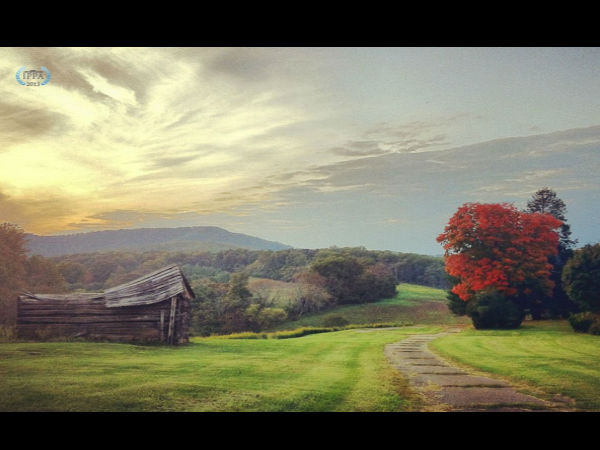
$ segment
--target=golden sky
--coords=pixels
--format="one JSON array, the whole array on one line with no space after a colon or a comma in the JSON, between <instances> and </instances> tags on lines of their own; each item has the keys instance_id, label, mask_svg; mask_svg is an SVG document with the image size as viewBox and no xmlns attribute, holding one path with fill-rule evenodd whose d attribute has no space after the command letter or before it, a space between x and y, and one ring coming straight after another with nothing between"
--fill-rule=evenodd
<instances>
[{"instance_id":1,"label":"golden sky","mask_svg":"<svg viewBox=\"0 0 600 450\"><path fill-rule=\"evenodd\" d=\"M414 242L431 242L458 204L479 200L524 202L537 188L549 185L566 194L577 214L578 202L597 193L597 145L600 120L598 49L322 48L1 48L0 61L0 220L20 224L27 232L46 234L147 226L216 225L297 246L366 245L402 250ZM39 70L43 65L52 75L46 86L23 86L14 79L20 67ZM597 222L595 216L582 226L589 228ZM501 142L502 151L489 142Z\"/></svg>"},{"instance_id":2,"label":"golden sky","mask_svg":"<svg viewBox=\"0 0 600 450\"><path fill-rule=\"evenodd\" d=\"M0 61L3 78L14 78L14 72L21 66L38 69L43 65L51 71L51 80L46 86L24 87L15 82L3 84L0 103L2 133L0 153L0 192L4 199L3 214L32 232L47 233L94 226L118 227L124 224L101 218L102 214L117 211L135 211L141 216L197 212L204 213L228 211L235 215L235 206L268 199L270 191L264 180L281 169L309 166L304 145L271 132L319 118L313 111L309 114L300 101L281 101L282 91L297 98L312 87L296 77L291 66L283 69L287 74L261 73L276 55L260 49L243 54L234 49L79 48L69 49L26 49L2 49ZM273 84L267 89L253 80L253 76L273 78Z\"/></svg>"}]
</instances>

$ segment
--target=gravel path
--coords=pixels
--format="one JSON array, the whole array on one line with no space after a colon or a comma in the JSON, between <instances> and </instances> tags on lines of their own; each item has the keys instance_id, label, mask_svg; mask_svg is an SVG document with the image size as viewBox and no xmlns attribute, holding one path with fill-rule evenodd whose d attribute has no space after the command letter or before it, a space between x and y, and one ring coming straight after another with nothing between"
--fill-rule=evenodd
<instances>
[{"instance_id":1,"label":"gravel path","mask_svg":"<svg viewBox=\"0 0 600 450\"><path fill-rule=\"evenodd\" d=\"M442 359L428 350L427 345L430 341L449 334L459 332L461 329L451 329L437 334L415 335L397 343L385 346L385 354L392 365L406 375L412 387L421 394L426 406L424 411L457 411L474 412L479 411L510 412L551 411L567 410L564 400L552 403L532 396L521 393L505 381L470 374Z\"/></svg>"}]
</instances>

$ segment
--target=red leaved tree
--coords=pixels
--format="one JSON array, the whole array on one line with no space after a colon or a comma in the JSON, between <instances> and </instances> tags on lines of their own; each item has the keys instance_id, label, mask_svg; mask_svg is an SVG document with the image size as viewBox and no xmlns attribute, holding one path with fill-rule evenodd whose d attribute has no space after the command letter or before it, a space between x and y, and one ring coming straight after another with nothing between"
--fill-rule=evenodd
<instances>
[{"instance_id":1,"label":"red leaved tree","mask_svg":"<svg viewBox=\"0 0 600 450\"><path fill-rule=\"evenodd\" d=\"M492 204L466 203L457 210L450 220L443 233L436 240L442 244L445 251L445 264L447 273L459 281L451 291L465 301L469 300L476 294L487 289L494 289L507 297L525 297L535 294L551 295L553 286L550 276L552 265L548 263L548 257L557 253L559 236L556 230L562 225L561 221L548 214L521 212L508 203Z\"/></svg>"}]
</instances>

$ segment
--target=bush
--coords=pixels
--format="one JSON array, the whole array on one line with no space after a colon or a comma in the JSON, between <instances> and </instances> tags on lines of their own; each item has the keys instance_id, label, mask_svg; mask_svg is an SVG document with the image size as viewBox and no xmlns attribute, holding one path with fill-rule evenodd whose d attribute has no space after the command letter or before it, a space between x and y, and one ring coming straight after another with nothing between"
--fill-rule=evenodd
<instances>
[{"instance_id":1,"label":"bush","mask_svg":"<svg viewBox=\"0 0 600 450\"><path fill-rule=\"evenodd\" d=\"M324 318L322 323L324 327L334 327L345 326L349 324L350 322L341 316L337 315L331 315L333 316L328 316Z\"/></svg>"},{"instance_id":2,"label":"bush","mask_svg":"<svg viewBox=\"0 0 600 450\"><path fill-rule=\"evenodd\" d=\"M600 323L600 321L596 315L590 312L581 312L583 313L571 314L568 319L570 324L574 331L581 332L585 333L589 331L592 324L596 322Z\"/></svg>"},{"instance_id":3,"label":"bush","mask_svg":"<svg viewBox=\"0 0 600 450\"><path fill-rule=\"evenodd\" d=\"M590 334L595 335L600 335L600 318L596 318L596 319L591 325L588 331Z\"/></svg>"},{"instance_id":4,"label":"bush","mask_svg":"<svg viewBox=\"0 0 600 450\"><path fill-rule=\"evenodd\" d=\"M447 305L451 313L456 316L463 316L467 314L466 310L467 306L467 302L462 300L459 296L455 294L449 289L446 296L447 300Z\"/></svg>"},{"instance_id":5,"label":"bush","mask_svg":"<svg viewBox=\"0 0 600 450\"><path fill-rule=\"evenodd\" d=\"M275 339L283 339L301 337L312 334L323 333L327 332L338 331L339 330L335 328L313 327L306 327L293 330L276 332L269 335Z\"/></svg>"},{"instance_id":6,"label":"bush","mask_svg":"<svg viewBox=\"0 0 600 450\"><path fill-rule=\"evenodd\" d=\"M222 336L217 336L220 337L225 337L231 339L267 339L268 335L265 333L245 332L241 332L243 333L238 333Z\"/></svg>"},{"instance_id":7,"label":"bush","mask_svg":"<svg viewBox=\"0 0 600 450\"><path fill-rule=\"evenodd\" d=\"M494 290L488 290L478 294L468 302L466 310L467 315L472 319L473 324L476 329L514 329L520 326L525 316L524 311L520 308L509 298Z\"/></svg>"},{"instance_id":8,"label":"bush","mask_svg":"<svg viewBox=\"0 0 600 450\"><path fill-rule=\"evenodd\" d=\"M16 328L15 326L1 325L0 323L0 342L10 342L15 340L16 338Z\"/></svg>"}]
</instances>

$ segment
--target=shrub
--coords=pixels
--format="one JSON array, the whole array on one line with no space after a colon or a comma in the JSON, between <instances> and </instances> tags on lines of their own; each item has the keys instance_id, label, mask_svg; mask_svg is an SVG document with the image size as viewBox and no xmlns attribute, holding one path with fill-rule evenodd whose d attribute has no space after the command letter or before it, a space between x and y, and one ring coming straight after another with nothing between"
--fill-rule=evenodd
<instances>
[{"instance_id":1,"label":"shrub","mask_svg":"<svg viewBox=\"0 0 600 450\"><path fill-rule=\"evenodd\" d=\"M324 327L334 327L345 326L349 324L350 322L341 316L337 315L332 315L324 318L322 323Z\"/></svg>"},{"instance_id":2,"label":"shrub","mask_svg":"<svg viewBox=\"0 0 600 450\"><path fill-rule=\"evenodd\" d=\"M588 331L590 334L595 335L600 335L600 318L597 317L596 319L591 325Z\"/></svg>"},{"instance_id":3,"label":"shrub","mask_svg":"<svg viewBox=\"0 0 600 450\"><path fill-rule=\"evenodd\" d=\"M581 312L583 313L571 314L568 319L570 324L574 331L581 332L585 333L589 331L591 326L595 321L600 322L597 316L590 312Z\"/></svg>"},{"instance_id":4,"label":"shrub","mask_svg":"<svg viewBox=\"0 0 600 450\"><path fill-rule=\"evenodd\" d=\"M16 328L15 326L1 325L0 323L0 342L10 342L15 340L16 338Z\"/></svg>"},{"instance_id":5,"label":"shrub","mask_svg":"<svg viewBox=\"0 0 600 450\"><path fill-rule=\"evenodd\" d=\"M447 299L447 305L451 313L456 316L462 316L466 315L467 301L461 300L459 296L455 294L450 290L449 290L446 297Z\"/></svg>"},{"instance_id":6,"label":"shrub","mask_svg":"<svg viewBox=\"0 0 600 450\"><path fill-rule=\"evenodd\" d=\"M466 310L467 314L472 320L473 324L476 329L514 329L520 326L525 316L524 311L520 308L509 298L494 290L487 290L479 293L469 301Z\"/></svg>"},{"instance_id":7,"label":"shrub","mask_svg":"<svg viewBox=\"0 0 600 450\"><path fill-rule=\"evenodd\" d=\"M270 334L271 337L275 339L283 339L301 337L312 334L328 332L339 331L335 328L330 328L308 327L293 330L277 332Z\"/></svg>"},{"instance_id":8,"label":"shrub","mask_svg":"<svg viewBox=\"0 0 600 450\"><path fill-rule=\"evenodd\" d=\"M240 333L237 333L224 336L217 336L220 337L225 337L231 339L267 339L268 337L266 333L244 332Z\"/></svg>"}]
</instances>

